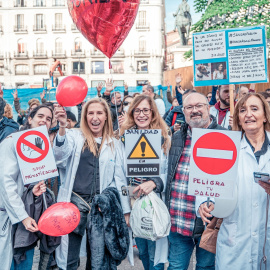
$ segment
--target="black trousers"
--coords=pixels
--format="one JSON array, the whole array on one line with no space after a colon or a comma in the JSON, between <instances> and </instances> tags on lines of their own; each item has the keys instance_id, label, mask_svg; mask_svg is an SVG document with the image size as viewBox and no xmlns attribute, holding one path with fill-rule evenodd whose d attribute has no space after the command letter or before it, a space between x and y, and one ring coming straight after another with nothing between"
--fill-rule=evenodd
<instances>
[{"instance_id":1,"label":"black trousers","mask_svg":"<svg viewBox=\"0 0 270 270\"><path fill-rule=\"evenodd\" d=\"M72 232L72 233L69 234L68 256L67 263L67 270L77 270L79 266L80 262L80 253L82 238L84 238L80 235ZM91 270L91 256L90 247L87 240L86 248L87 250L87 257L86 270Z\"/></svg>"}]
</instances>

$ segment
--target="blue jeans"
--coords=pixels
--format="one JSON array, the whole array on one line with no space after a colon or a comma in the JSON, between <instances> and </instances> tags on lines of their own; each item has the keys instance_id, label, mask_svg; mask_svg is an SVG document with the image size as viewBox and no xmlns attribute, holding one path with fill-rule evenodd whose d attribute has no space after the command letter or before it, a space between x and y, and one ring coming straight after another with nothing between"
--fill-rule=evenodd
<instances>
[{"instance_id":1,"label":"blue jeans","mask_svg":"<svg viewBox=\"0 0 270 270\"><path fill-rule=\"evenodd\" d=\"M168 270L187 270L190 262L194 247L196 246L196 258L197 262L196 266L196 270L215 270L215 254L209 252L199 247L200 239L201 238L195 239L191 237L183 236L180 234L174 232L170 232L168 239L169 239L169 265Z\"/></svg>"},{"instance_id":2,"label":"blue jeans","mask_svg":"<svg viewBox=\"0 0 270 270\"><path fill-rule=\"evenodd\" d=\"M14 260L12 262L11 269L9 270L30 270L32 269L34 253L34 248L25 252L26 258L27 259L23 261L19 264L16 264Z\"/></svg>"},{"instance_id":3,"label":"blue jeans","mask_svg":"<svg viewBox=\"0 0 270 270\"><path fill-rule=\"evenodd\" d=\"M138 248L139 252L139 258L141 259L145 270L164 270L164 264L157 264L155 267L154 264L155 250L155 246L156 242L154 241L149 240L141 238L135 238L136 244Z\"/></svg>"}]
</instances>

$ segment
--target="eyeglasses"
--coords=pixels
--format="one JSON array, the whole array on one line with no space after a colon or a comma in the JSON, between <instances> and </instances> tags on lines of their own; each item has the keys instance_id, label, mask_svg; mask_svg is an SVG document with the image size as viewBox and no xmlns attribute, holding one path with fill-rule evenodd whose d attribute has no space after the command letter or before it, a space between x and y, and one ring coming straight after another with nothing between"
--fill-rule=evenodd
<instances>
[{"instance_id":1,"label":"eyeglasses","mask_svg":"<svg viewBox=\"0 0 270 270\"><path fill-rule=\"evenodd\" d=\"M208 106L208 104L200 103L199 104L193 105L188 106L184 107L184 111L185 110L188 112L194 111L192 110L195 108L198 110L202 110L205 105Z\"/></svg>"},{"instance_id":2,"label":"eyeglasses","mask_svg":"<svg viewBox=\"0 0 270 270\"><path fill-rule=\"evenodd\" d=\"M137 108L133 110L134 115L140 115L141 111L144 115L149 115L152 110L152 109L145 108L141 110Z\"/></svg>"}]
</instances>

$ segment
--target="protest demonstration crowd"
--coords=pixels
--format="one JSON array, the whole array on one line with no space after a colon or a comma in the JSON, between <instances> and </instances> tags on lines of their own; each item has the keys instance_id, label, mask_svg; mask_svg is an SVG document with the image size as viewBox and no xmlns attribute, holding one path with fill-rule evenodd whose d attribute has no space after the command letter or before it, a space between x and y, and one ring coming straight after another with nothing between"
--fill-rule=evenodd
<instances>
[{"instance_id":1,"label":"protest demonstration crowd","mask_svg":"<svg viewBox=\"0 0 270 270\"><path fill-rule=\"evenodd\" d=\"M181 76L176 76L176 97L172 97L169 82L167 94L172 106L166 113L164 103L160 96L155 94L151 85L144 85L143 92L130 96L127 85L123 100L119 92L113 92L113 81L107 80L105 93L79 105L66 109L54 102L47 102L41 93L42 104L38 99L28 100L29 108L25 111L21 111L18 94L14 91L14 104L19 116L16 123L12 118L12 111L3 98L3 90L1 90L0 104L1 128L0 212L1 232L0 245L1 269L32 269L34 249L39 241L40 253L39 269L52 269L57 266L61 269L78 269L81 249L87 251L87 269L115 269L127 255L132 266L133 262L133 243L130 216L134 198L141 198L153 192L166 204L171 224L169 234L154 241L140 235L135 240L144 269L164 269L164 263L169 262L169 269L187 269L194 248L196 247L197 269L259 269L263 265L270 265L267 256L270 252L268 215L269 205L270 183L260 182L256 184L253 180L253 171L269 172L270 168L269 136L270 126L270 89L254 94L254 84L249 88L242 86L232 92L235 103L234 116L230 115L230 98L229 85L213 86L213 91L206 96L193 89L181 89ZM216 255L200 247L200 241L206 225L214 220L211 213L215 206L215 199L206 202L205 197L197 197L187 195L190 168L192 132L194 128L214 130L230 130L241 131L242 135L239 157L237 187L237 203L229 216L223 219L216 244ZM60 176L34 184L24 186L13 140L13 135L20 130L30 130L44 125L48 131L50 142ZM125 130L161 130L161 143L162 152L160 177L126 177L125 142ZM42 199L44 192L48 207L56 202L71 202L79 208L81 220L75 230L61 237L46 236L40 232L37 224L42 213L46 209ZM121 189L128 186L133 187L131 196L125 196ZM35 141L36 147L42 148L42 142ZM81 245L84 235L86 235L86 246ZM161 224L169 221L166 214ZM98 94L103 86L99 85Z\"/></svg>"},{"instance_id":2,"label":"protest demonstration crowd","mask_svg":"<svg viewBox=\"0 0 270 270\"><path fill-rule=\"evenodd\" d=\"M39 90L40 98L30 97L27 109L23 104L19 89L12 90L13 100L6 98L11 91L0 84L0 270L50 270L54 269L67 270L115 270L128 260L128 269L137 269L136 251L145 270L188 270L194 256L197 270L270 270L270 224L269 209L270 185L270 89L259 84L269 85L268 78L266 31L265 25L244 28L215 30L209 34L201 32L193 33L193 52L192 87L184 87L185 73L174 73L175 79L164 78L162 90L158 91L149 81L138 87L135 93L125 82L124 92L118 91L112 76L104 76L103 81L96 85L97 97L86 98L90 91L85 80L80 76L66 76L57 86L55 100L50 99L50 89ZM122 44L134 23L140 3L138 0L80 1L68 0L68 9L78 29L90 42L110 59ZM187 34L187 42L191 24L181 26L179 19L175 27L180 31L185 26L182 38ZM183 0L176 14L181 10L188 20L187 1ZM57 66L62 74L60 62L55 59L54 70ZM207 87L213 90L205 94L201 87ZM53 72L49 73L53 88L54 82ZM34 257L38 257L38 266L34 268Z\"/></svg>"}]
</instances>

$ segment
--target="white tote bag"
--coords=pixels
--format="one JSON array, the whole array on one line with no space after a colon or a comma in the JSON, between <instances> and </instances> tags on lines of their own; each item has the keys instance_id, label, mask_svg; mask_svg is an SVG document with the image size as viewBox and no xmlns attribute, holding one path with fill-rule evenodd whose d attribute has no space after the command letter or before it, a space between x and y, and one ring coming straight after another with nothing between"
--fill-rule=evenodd
<instances>
[{"instance_id":1,"label":"white tote bag","mask_svg":"<svg viewBox=\"0 0 270 270\"><path fill-rule=\"evenodd\" d=\"M130 225L133 232L134 236L154 241L161 238L168 236L170 231L171 224L170 220L170 216L166 206L162 200L157 196L155 192L151 192L151 193L147 195L137 199L134 204L131 212L130 221Z\"/></svg>"}]
</instances>

